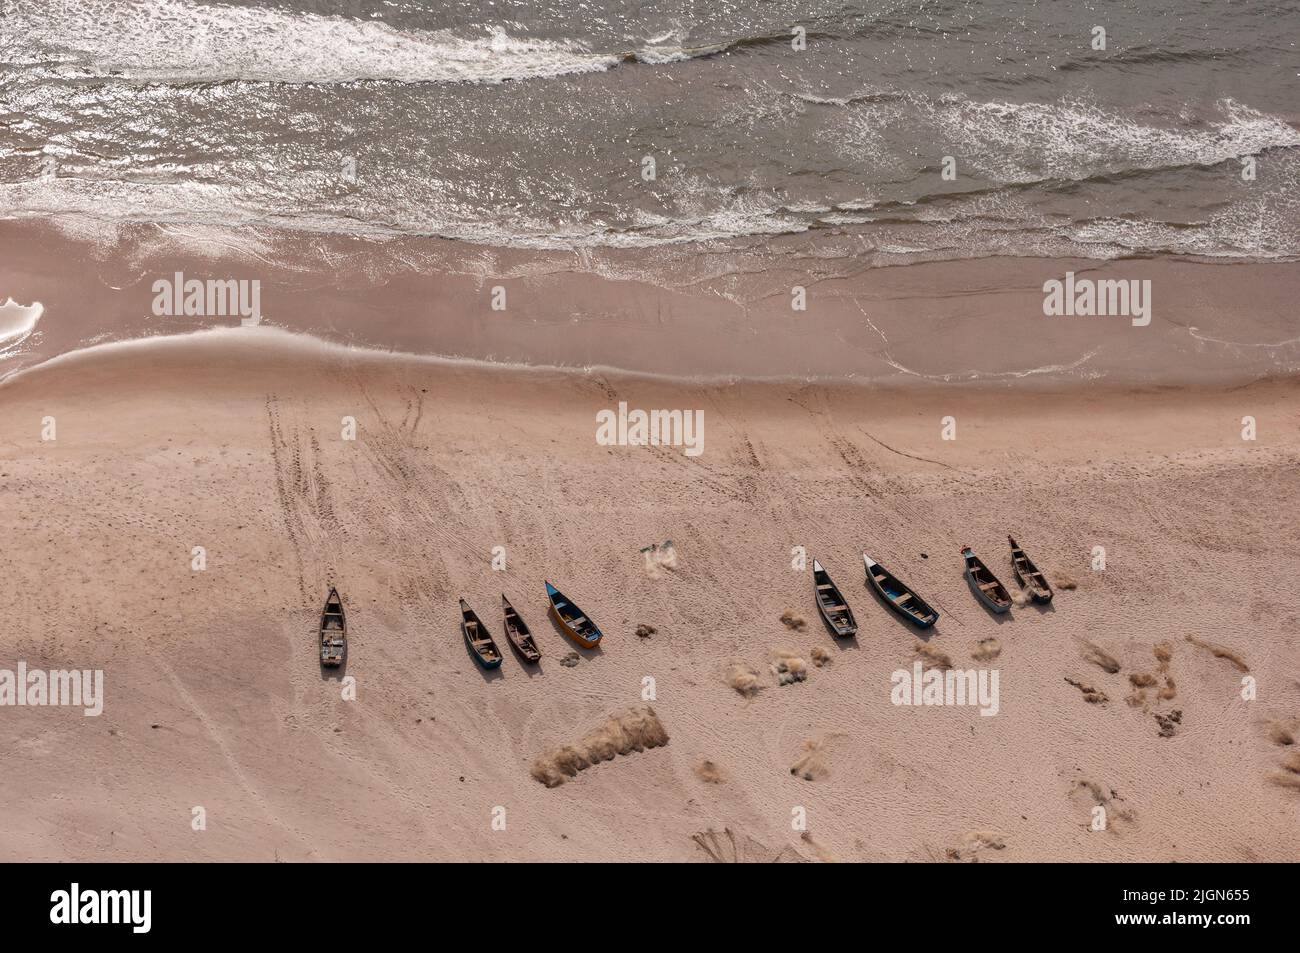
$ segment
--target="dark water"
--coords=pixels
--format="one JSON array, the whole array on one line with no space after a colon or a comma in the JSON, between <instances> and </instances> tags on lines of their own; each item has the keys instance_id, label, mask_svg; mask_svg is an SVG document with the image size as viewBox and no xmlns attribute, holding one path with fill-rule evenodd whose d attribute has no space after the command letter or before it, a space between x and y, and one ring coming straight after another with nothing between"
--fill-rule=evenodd
<instances>
[{"instance_id":1,"label":"dark water","mask_svg":"<svg viewBox=\"0 0 1300 953\"><path fill-rule=\"evenodd\" d=\"M768 235L807 233L815 253L879 262L1008 254L1186 254L1266 259L1300 255L1299 0L1168 0L1084 3L983 0L979 2L630 2L586 0L259 2L8 0L0 17L0 217L70 214L94 220L269 225L330 232L429 234L486 244L555 248L650 247L686 255L693 240L730 240L765 248ZM1107 30L1107 50L1090 48L1097 24ZM807 50L791 49L795 26L806 29ZM942 178L943 156L956 159L956 180ZM654 182L641 177L644 156L657 161ZM1257 162L1253 182L1240 175L1247 157Z\"/></svg>"}]
</instances>

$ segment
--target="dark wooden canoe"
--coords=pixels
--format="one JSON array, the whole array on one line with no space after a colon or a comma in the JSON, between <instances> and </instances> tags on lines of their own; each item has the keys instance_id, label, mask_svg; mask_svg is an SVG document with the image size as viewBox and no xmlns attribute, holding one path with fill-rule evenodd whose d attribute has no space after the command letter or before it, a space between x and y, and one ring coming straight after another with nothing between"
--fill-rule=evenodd
<instances>
[{"instance_id":1,"label":"dark wooden canoe","mask_svg":"<svg viewBox=\"0 0 1300 953\"><path fill-rule=\"evenodd\" d=\"M939 613L920 597L914 593L903 583L864 553L863 557L866 570L866 584L884 600L887 606L918 627L925 628L933 626L939 617Z\"/></svg>"},{"instance_id":2,"label":"dark wooden canoe","mask_svg":"<svg viewBox=\"0 0 1300 953\"><path fill-rule=\"evenodd\" d=\"M991 611L997 613L1006 613L1013 603L1007 589L969 547L963 547L962 552L965 562L965 576L974 594Z\"/></svg>"},{"instance_id":3,"label":"dark wooden canoe","mask_svg":"<svg viewBox=\"0 0 1300 953\"><path fill-rule=\"evenodd\" d=\"M851 610L842 595L820 563L814 559L813 571L814 590L819 610L824 620L837 638L846 638L856 635L857 631L856 621Z\"/></svg>"},{"instance_id":4,"label":"dark wooden canoe","mask_svg":"<svg viewBox=\"0 0 1300 953\"><path fill-rule=\"evenodd\" d=\"M509 641L526 663L537 663L542 656L538 649L527 625L514 609L504 594L502 594L502 603L504 614L504 626L506 635Z\"/></svg>"},{"instance_id":5,"label":"dark wooden canoe","mask_svg":"<svg viewBox=\"0 0 1300 953\"><path fill-rule=\"evenodd\" d=\"M339 667L346 657L346 617L340 596L335 588L331 586L322 614L319 631L320 655L320 665L327 667Z\"/></svg>"},{"instance_id":6,"label":"dark wooden canoe","mask_svg":"<svg viewBox=\"0 0 1300 953\"><path fill-rule=\"evenodd\" d=\"M1045 576L1036 566L1018 545L1015 539L1008 535L1008 540L1011 547L1013 571L1017 582L1030 596L1035 603L1048 604L1053 598L1053 591Z\"/></svg>"},{"instance_id":7,"label":"dark wooden canoe","mask_svg":"<svg viewBox=\"0 0 1300 953\"><path fill-rule=\"evenodd\" d=\"M598 627L575 605L548 581L545 584L551 613L564 633L584 648L595 648L602 639L602 634Z\"/></svg>"},{"instance_id":8,"label":"dark wooden canoe","mask_svg":"<svg viewBox=\"0 0 1300 953\"><path fill-rule=\"evenodd\" d=\"M459 603L462 614L461 630L471 652L484 669L498 668L502 662L502 656L492 638L476 614L462 598Z\"/></svg>"}]
</instances>

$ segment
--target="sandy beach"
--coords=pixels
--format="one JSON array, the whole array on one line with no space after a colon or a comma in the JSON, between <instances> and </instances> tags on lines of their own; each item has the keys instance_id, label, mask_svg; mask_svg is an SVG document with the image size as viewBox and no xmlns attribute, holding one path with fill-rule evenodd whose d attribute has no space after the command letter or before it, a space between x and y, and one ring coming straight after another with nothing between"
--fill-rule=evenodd
<instances>
[{"instance_id":1,"label":"sandy beach","mask_svg":"<svg viewBox=\"0 0 1300 953\"><path fill-rule=\"evenodd\" d=\"M41 668L103 668L106 700L99 718L68 709L6 709L0 732L25 765L3 779L5 859L543 859L706 859L692 834L731 829L746 857L857 860L1244 860L1293 858L1300 847L1300 797L1287 762L1300 714L1293 551L1298 498L1295 382L1278 380L1227 389L877 389L789 384L689 385L629 376L503 370L364 354L257 327L88 350L11 379L2 386L3 570L11 596L5 656ZM641 705L647 675L668 744L598 764L551 790L529 776L533 759L596 728L612 713ZM926 645L956 666L1000 669L1001 711L891 705L889 679ZM1007 580L1006 533L1011 531L1058 584L1054 604L994 617L976 604L962 576L958 548L969 543ZM596 411L616 405L705 408L707 449L695 459L672 447L600 447L593 439ZM457 596L477 606L504 647L496 605L505 591L533 628L545 658L532 674L510 657L496 675L477 670L458 634ZM863 549L927 594L943 616L924 640L864 590ZM317 664L314 627L331 581L348 604L354 701ZM791 570L794 546L825 563L858 616L859 637L837 645L816 616L808 573ZM542 580L556 580L606 631L606 645L561 666L572 647L545 616ZM783 649L810 661L817 646L830 655L801 682L780 686L768 666ZM758 674L758 692L745 698L726 683L736 663ZM651 566L639 550L672 539L676 568ZM814 781L790 773L812 743L818 764ZM1118 672L1087 660L1092 645L1114 658ZM1088 827L1098 803L1110 813L1105 832ZM1255 416L1259 438L1242 441L1242 416ZM1240 698L1245 673L1259 683L1255 701ZM191 570L192 547L206 547L206 570ZM1137 701L1134 677L1162 679ZM357 419L356 441L340 439L344 416ZM945 415L956 417L957 440L940 438ZM56 418L57 439L41 442L44 417ZM1093 546L1106 547L1106 570L1092 570ZM494 546L505 546L506 571L491 569ZM779 621L785 611L807 620L801 632ZM192 830L193 808L205 809L206 830ZM1188 638L1232 649L1236 662Z\"/></svg>"},{"instance_id":2,"label":"sandy beach","mask_svg":"<svg viewBox=\"0 0 1300 953\"><path fill-rule=\"evenodd\" d=\"M0 662L0 861L807 862L1274 862L1300 859L1300 77L1283 23L1296 0L1088 7L1021 0L664 4L569 0L463 4L400 0L160 0L72 4L10 0L0 12ZM1250 879L1127 867L965 888L960 897L1017 896L1020 932L1038 915L1075 928L1158 909L1172 925L1249 923ZM234 867L145 868L158 887L159 925L212 926L211 896L256 894L288 910L335 913L314 867L265 889ZM19 904L42 925L87 926L76 884L123 926L97 868ZM358 924L427 914L413 878L385 870L401 889L339 893ZM541 664L507 640L505 598L532 631ZM240 931L258 917L249 905L223 924Z\"/></svg>"}]
</instances>

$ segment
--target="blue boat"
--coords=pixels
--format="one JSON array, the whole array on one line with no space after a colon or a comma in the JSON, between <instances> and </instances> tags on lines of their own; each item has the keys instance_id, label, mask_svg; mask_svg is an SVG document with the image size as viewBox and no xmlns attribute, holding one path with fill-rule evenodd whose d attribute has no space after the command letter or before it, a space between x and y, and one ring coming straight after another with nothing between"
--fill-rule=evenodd
<instances>
[{"instance_id":1,"label":"blue boat","mask_svg":"<svg viewBox=\"0 0 1300 953\"><path fill-rule=\"evenodd\" d=\"M868 587L874 589L885 602L888 607L919 628L929 628L938 620L939 614L920 597L911 592L907 586L864 553L863 557L866 569L866 582Z\"/></svg>"},{"instance_id":2,"label":"blue boat","mask_svg":"<svg viewBox=\"0 0 1300 953\"><path fill-rule=\"evenodd\" d=\"M551 613L566 635L585 648L595 648L603 637L598 627L575 605L548 581L545 584Z\"/></svg>"}]
</instances>

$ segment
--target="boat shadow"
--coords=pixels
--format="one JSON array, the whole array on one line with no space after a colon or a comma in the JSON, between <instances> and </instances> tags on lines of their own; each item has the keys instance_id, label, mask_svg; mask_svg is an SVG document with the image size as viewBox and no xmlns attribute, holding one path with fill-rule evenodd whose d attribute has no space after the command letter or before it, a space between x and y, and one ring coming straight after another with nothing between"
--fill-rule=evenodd
<instances>
[{"instance_id":1,"label":"boat shadow","mask_svg":"<svg viewBox=\"0 0 1300 953\"><path fill-rule=\"evenodd\" d=\"M321 680L327 682L331 681L342 682L343 678L347 675L347 669L350 659L350 653L345 651L342 663L338 666L326 666L322 664L319 665L320 675Z\"/></svg>"},{"instance_id":2,"label":"boat shadow","mask_svg":"<svg viewBox=\"0 0 1300 953\"><path fill-rule=\"evenodd\" d=\"M528 662L511 643L510 650L510 654L529 678L534 678L544 674L543 665L543 660L540 659L536 662ZM505 664L503 660L503 668Z\"/></svg>"}]
</instances>

